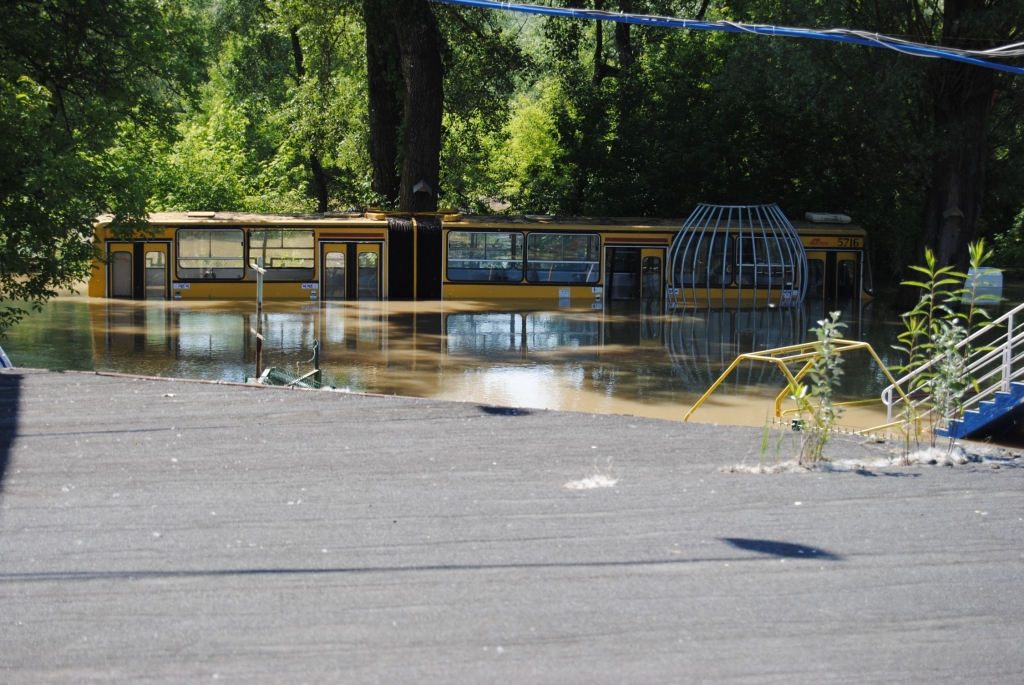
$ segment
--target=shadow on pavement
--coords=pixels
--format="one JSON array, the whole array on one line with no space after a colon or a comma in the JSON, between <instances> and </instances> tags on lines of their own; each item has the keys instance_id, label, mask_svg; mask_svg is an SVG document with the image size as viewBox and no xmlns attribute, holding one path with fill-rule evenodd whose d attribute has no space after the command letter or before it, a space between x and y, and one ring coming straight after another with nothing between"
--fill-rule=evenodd
<instances>
[{"instance_id":1,"label":"shadow on pavement","mask_svg":"<svg viewBox=\"0 0 1024 685\"><path fill-rule=\"evenodd\" d=\"M378 574L388 573L456 572L503 571L517 569L546 569L557 570L578 568L583 569L618 567L650 568L708 563L718 564L758 561L756 557L705 557L685 559L662 559L619 561L563 562L535 562L492 564L447 564L404 566L381 566L304 568L300 567L185 570L61 571L48 572L0 573L0 582L43 582L129 580L245 576ZM834 555L819 550L810 555L810 548L801 548L809 551L797 558L828 559L839 559ZM768 542L769 545L797 546Z\"/></svg>"},{"instance_id":2,"label":"shadow on pavement","mask_svg":"<svg viewBox=\"0 0 1024 685\"><path fill-rule=\"evenodd\" d=\"M778 557L791 558L812 558L820 560L841 561L840 556L824 550L790 543L770 540L735 538L721 538L722 541L740 549Z\"/></svg>"},{"instance_id":3,"label":"shadow on pavement","mask_svg":"<svg viewBox=\"0 0 1024 685\"><path fill-rule=\"evenodd\" d=\"M15 439L19 405L21 376L0 373L0 492L2 494L5 475L10 457L10 451Z\"/></svg>"},{"instance_id":4,"label":"shadow on pavement","mask_svg":"<svg viewBox=\"0 0 1024 685\"><path fill-rule=\"evenodd\" d=\"M532 412L528 410L509 407L479 405L479 409L483 412L490 415L505 416L521 416L530 415Z\"/></svg>"}]
</instances>

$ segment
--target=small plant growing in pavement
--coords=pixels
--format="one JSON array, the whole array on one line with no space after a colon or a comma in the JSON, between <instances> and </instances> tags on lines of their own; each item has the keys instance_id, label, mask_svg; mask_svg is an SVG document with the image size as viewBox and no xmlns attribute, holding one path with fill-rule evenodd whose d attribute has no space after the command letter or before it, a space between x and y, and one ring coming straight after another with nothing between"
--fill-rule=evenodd
<instances>
[{"instance_id":1,"label":"small plant growing in pavement","mask_svg":"<svg viewBox=\"0 0 1024 685\"><path fill-rule=\"evenodd\" d=\"M970 266L975 275L969 288L963 285L967 275L956 271L951 266L939 267L934 253L929 249L925 249L925 265L910 267L924 275L924 279L902 283L920 288L923 293L914 309L902 315L905 330L898 337L901 344L893 347L906 355L906 363L892 367L892 371L900 375L910 373L930 363L931 367L911 379L907 393L925 396L930 442L930 447L935 447L937 431L962 415L964 395L969 388L978 386L968 370L968 359L973 352L985 349L962 345L964 340L979 328L989 325L989 313L980 303L998 303L999 297L978 292L978 281L984 265L992 256L983 239L969 245ZM916 440L919 433L918 412L906 405L901 412L901 422L904 434L904 458L908 458L911 439ZM969 300L967 311L961 311L957 307L961 300Z\"/></svg>"},{"instance_id":2,"label":"small plant growing in pavement","mask_svg":"<svg viewBox=\"0 0 1024 685\"><path fill-rule=\"evenodd\" d=\"M791 395L797 405L801 417L807 416L810 420L805 423L805 433L801 442L798 463L804 465L824 460L823 451L842 411L841 407L835 405L833 398L843 373L841 357L835 347L835 342L842 338L841 329L847 325L839 322L840 311L830 312L829 317L818 321L818 327L810 330L818 337L814 347L817 353L807 374L811 380L811 384L791 387Z\"/></svg>"},{"instance_id":3,"label":"small plant growing in pavement","mask_svg":"<svg viewBox=\"0 0 1024 685\"><path fill-rule=\"evenodd\" d=\"M764 472L764 466L765 456L770 442L771 430L771 423L767 413L766 415L762 430L762 437L760 446L758 470L760 472Z\"/></svg>"}]
</instances>

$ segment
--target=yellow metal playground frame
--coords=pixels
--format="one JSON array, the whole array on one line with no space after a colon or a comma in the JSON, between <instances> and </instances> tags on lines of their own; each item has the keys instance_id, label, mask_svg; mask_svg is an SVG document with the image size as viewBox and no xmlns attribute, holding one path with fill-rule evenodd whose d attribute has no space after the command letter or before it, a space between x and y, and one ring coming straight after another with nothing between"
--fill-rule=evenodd
<instances>
[{"instance_id":1,"label":"yellow metal playground frame","mask_svg":"<svg viewBox=\"0 0 1024 685\"><path fill-rule=\"evenodd\" d=\"M816 360L820 358L820 343L805 343L739 355L726 370L693 406L684 417L683 421L688 421L690 417L713 392L721 385L729 374L743 361L760 361L776 364L789 381L789 386L775 398L775 418L781 418L784 413L800 410L797 409L782 411L782 403L791 392L791 388L799 387L801 379L809 372ZM911 406L909 400L868 342L836 340L833 344L837 354L858 350L866 349L903 400L906 406ZM868 433L896 426L903 422L893 422L870 428L862 429L857 433ZM834 406L847 406L880 402L881 398L838 403ZM803 361L803 365L796 374L792 373L788 366ZM914 423L917 423L915 414Z\"/></svg>"}]
</instances>

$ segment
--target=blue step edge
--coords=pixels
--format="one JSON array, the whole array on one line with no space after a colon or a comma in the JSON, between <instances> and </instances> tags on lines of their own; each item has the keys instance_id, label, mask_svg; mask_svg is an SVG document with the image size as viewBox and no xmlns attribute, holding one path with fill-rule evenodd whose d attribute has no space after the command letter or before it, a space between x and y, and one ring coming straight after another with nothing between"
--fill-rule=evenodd
<instances>
[{"instance_id":1,"label":"blue step edge","mask_svg":"<svg viewBox=\"0 0 1024 685\"><path fill-rule=\"evenodd\" d=\"M1010 384L1011 388L1010 392L998 391L994 394L994 399L980 402L976 409L965 411L961 418L951 421L947 427L936 430L936 434L945 437L956 439L967 437L983 432L987 428L997 428L996 424L1007 419L1009 414L1024 411L1024 384L1015 382Z\"/></svg>"}]
</instances>

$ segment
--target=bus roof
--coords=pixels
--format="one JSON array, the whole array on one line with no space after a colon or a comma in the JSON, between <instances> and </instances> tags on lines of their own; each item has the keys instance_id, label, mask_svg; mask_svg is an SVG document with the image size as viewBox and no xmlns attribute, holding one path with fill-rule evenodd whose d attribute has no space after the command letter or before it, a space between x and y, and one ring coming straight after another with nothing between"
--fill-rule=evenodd
<instances>
[{"instance_id":1,"label":"bus roof","mask_svg":"<svg viewBox=\"0 0 1024 685\"><path fill-rule=\"evenodd\" d=\"M162 212L149 214L149 223L158 226L183 226L192 225L215 226L256 226L263 225L287 227L384 225L388 216L410 216L406 214L370 210L366 212L355 212L316 214L267 214L236 212ZM441 217L445 227L488 228L545 228L549 227L607 229L626 231L677 231L685 224L685 219L664 219L637 217L574 217L539 215L464 215L448 212L428 214ZM848 224L814 223L800 220L791 222L801 235L833 235L866 236L867 232L859 226ZM99 224L107 224L113 217L107 215L96 218Z\"/></svg>"}]
</instances>

